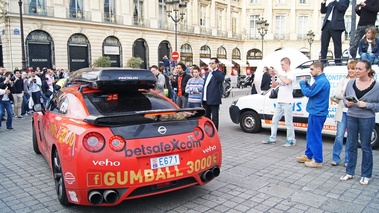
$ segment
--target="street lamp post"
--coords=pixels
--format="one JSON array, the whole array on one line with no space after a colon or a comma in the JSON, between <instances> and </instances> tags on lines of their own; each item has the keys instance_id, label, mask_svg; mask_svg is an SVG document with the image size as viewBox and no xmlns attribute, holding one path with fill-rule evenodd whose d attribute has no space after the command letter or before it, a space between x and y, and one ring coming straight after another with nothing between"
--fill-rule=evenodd
<instances>
[{"instance_id":1,"label":"street lamp post","mask_svg":"<svg viewBox=\"0 0 379 213\"><path fill-rule=\"evenodd\" d=\"M26 71L26 59L25 52L24 35L23 21L22 10L22 2L23 4L22 0L20 0L18 1L19 7L20 23L21 38L21 42L22 58L22 71Z\"/></svg>"},{"instance_id":2,"label":"street lamp post","mask_svg":"<svg viewBox=\"0 0 379 213\"><path fill-rule=\"evenodd\" d=\"M309 30L307 34L307 40L309 44L310 49L309 54L311 60L312 55L311 54L311 48L312 44L314 41L315 34L314 33L312 30Z\"/></svg>"},{"instance_id":3,"label":"street lamp post","mask_svg":"<svg viewBox=\"0 0 379 213\"><path fill-rule=\"evenodd\" d=\"M262 40L262 59L263 57L263 47L264 37L267 33L269 24L266 19L265 21L263 17L256 21L258 31L261 36Z\"/></svg>"},{"instance_id":4,"label":"street lamp post","mask_svg":"<svg viewBox=\"0 0 379 213\"><path fill-rule=\"evenodd\" d=\"M175 26L175 51L177 51L177 36L178 32L177 28L178 22L179 22L184 19L184 14L185 16L184 9L187 5L186 1L180 0L166 0L165 2L167 6L167 11L168 17L172 19L173 22L174 20Z\"/></svg>"}]
</instances>

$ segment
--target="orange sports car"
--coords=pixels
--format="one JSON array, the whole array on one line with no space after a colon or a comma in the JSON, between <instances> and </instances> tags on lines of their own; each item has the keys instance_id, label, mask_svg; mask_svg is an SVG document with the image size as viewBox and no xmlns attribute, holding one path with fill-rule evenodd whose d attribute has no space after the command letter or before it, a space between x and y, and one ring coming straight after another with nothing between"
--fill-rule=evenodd
<instances>
[{"instance_id":1,"label":"orange sports car","mask_svg":"<svg viewBox=\"0 0 379 213\"><path fill-rule=\"evenodd\" d=\"M189 108L181 109L170 100L154 91L155 77L149 70L110 68L86 68L77 71L71 75L68 86L62 88L54 94L46 107L40 104L33 105L34 111L32 121L33 145L34 151L38 154L42 154L52 169L52 174L58 199L63 206L71 204L107 206L116 205L125 200L164 193L196 185L204 185L219 175L222 158L221 144L218 133L211 120L205 117L204 108Z\"/></svg>"}]
</instances>

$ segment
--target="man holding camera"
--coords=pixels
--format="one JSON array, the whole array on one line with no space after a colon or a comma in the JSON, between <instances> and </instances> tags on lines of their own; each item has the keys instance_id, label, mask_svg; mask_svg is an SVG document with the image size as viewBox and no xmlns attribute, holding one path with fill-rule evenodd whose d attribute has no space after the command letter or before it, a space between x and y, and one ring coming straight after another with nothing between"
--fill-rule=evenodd
<instances>
[{"instance_id":1,"label":"man holding camera","mask_svg":"<svg viewBox=\"0 0 379 213\"><path fill-rule=\"evenodd\" d=\"M6 127L8 130L13 130L12 124L12 120L13 112L12 107L13 97L11 93L10 89L13 85L13 84L12 80L11 82L12 72L6 72L3 79L2 77L0 80L0 89L1 89L5 90L3 95L0 95L0 118L4 117L3 116L4 108L7 112ZM0 122L0 129L1 127L1 120Z\"/></svg>"},{"instance_id":2,"label":"man holding camera","mask_svg":"<svg viewBox=\"0 0 379 213\"><path fill-rule=\"evenodd\" d=\"M32 70L31 73L31 77L28 81L28 83L29 89L32 95L32 99L35 105L41 103L41 88L42 84L41 80L36 74L34 70Z\"/></svg>"}]
</instances>

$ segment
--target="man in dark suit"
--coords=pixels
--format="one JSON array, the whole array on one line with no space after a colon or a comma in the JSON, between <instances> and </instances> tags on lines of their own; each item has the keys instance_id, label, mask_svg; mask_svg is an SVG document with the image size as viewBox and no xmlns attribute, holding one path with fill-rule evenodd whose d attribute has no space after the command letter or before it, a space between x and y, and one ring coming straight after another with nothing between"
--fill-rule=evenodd
<instances>
[{"instance_id":1,"label":"man in dark suit","mask_svg":"<svg viewBox=\"0 0 379 213\"><path fill-rule=\"evenodd\" d=\"M341 39L342 33L345 29L344 17L346 11L349 6L349 0L324 0L321 4L321 14L326 14L323 22L321 30L322 30L321 37L321 59L326 59L329 43L332 37L334 45L334 50L335 58L342 58L342 46Z\"/></svg>"},{"instance_id":2,"label":"man in dark suit","mask_svg":"<svg viewBox=\"0 0 379 213\"><path fill-rule=\"evenodd\" d=\"M211 119L218 130L219 116L219 107L221 103L221 100L223 92L223 84L225 77L225 73L220 71L218 68L219 64L218 58L210 58L209 69L205 76L203 91L202 98L202 102L204 109L205 107L206 114L205 116Z\"/></svg>"}]
</instances>

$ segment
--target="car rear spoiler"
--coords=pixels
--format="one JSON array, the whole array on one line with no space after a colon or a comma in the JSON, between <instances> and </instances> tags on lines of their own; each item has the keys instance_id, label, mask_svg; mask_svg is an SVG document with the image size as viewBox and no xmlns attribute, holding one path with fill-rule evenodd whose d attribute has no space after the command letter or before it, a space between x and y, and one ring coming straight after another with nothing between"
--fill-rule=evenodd
<instances>
[{"instance_id":1,"label":"car rear spoiler","mask_svg":"<svg viewBox=\"0 0 379 213\"><path fill-rule=\"evenodd\" d=\"M152 110L138 111L123 113L112 114L102 115L90 115L85 118L84 122L97 126L113 126L139 124L155 122L174 121L201 117L205 115L205 109L200 107L196 108L190 108L174 109Z\"/></svg>"}]
</instances>

